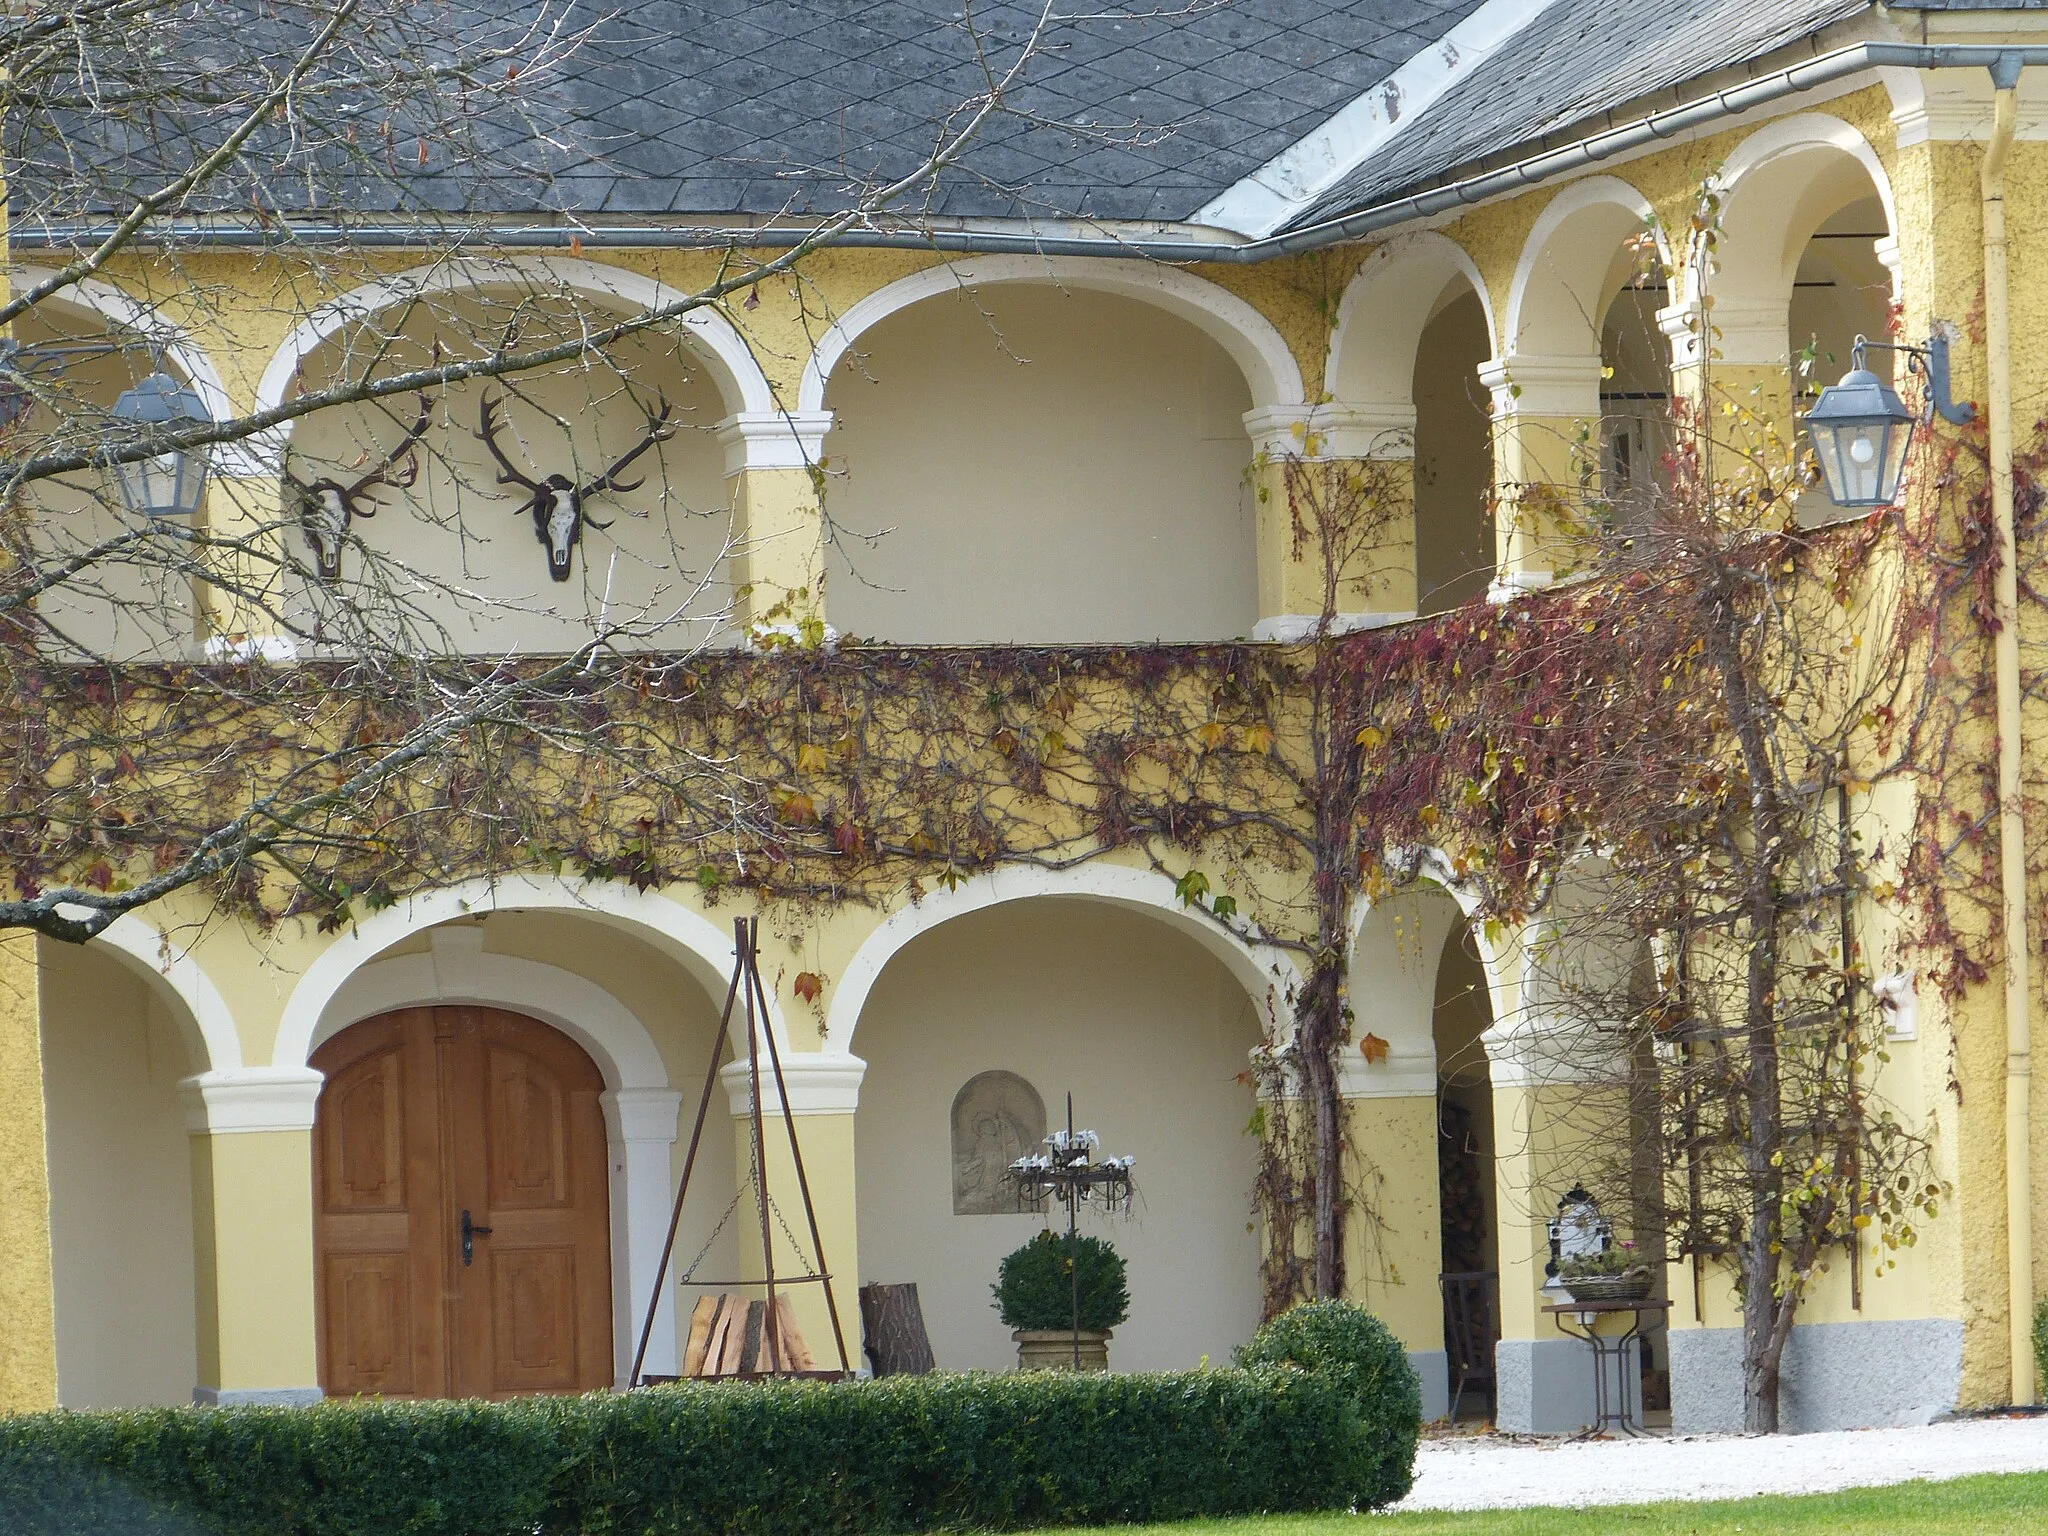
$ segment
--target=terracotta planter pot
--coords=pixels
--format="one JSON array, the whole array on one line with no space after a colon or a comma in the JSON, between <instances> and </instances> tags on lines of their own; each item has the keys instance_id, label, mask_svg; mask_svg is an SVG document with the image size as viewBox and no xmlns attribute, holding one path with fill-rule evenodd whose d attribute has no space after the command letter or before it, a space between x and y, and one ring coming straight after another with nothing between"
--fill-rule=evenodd
<instances>
[{"instance_id":1,"label":"terracotta planter pot","mask_svg":"<svg viewBox=\"0 0 2048 1536\"><path fill-rule=\"evenodd\" d=\"M1071 1329L1054 1330L1015 1330L1012 1336L1018 1347L1018 1369L1023 1370L1073 1370L1075 1358L1075 1335ZM1079 1333L1079 1368L1084 1371L1108 1371L1107 1349L1111 1331L1084 1330Z\"/></svg>"}]
</instances>

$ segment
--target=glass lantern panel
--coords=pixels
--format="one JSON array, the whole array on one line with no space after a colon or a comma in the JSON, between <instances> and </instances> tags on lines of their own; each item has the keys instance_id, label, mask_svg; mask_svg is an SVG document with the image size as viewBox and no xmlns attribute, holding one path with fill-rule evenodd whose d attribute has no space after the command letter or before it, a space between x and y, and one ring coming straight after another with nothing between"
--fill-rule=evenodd
<instances>
[{"instance_id":1,"label":"glass lantern panel","mask_svg":"<svg viewBox=\"0 0 2048 1536\"><path fill-rule=\"evenodd\" d=\"M1896 501L1916 425L1911 419L1901 423L1894 423L1889 430L1883 453L1881 483L1879 488L1882 505Z\"/></svg>"},{"instance_id":2,"label":"glass lantern panel","mask_svg":"<svg viewBox=\"0 0 2048 1536\"><path fill-rule=\"evenodd\" d=\"M1822 435L1832 438L1834 449L1832 472L1828 474L1830 495L1837 504L1845 506L1874 506L1882 503L1881 482L1884 470L1888 423L1862 422L1829 427ZM1828 458L1823 456L1824 469L1828 468Z\"/></svg>"},{"instance_id":3,"label":"glass lantern panel","mask_svg":"<svg viewBox=\"0 0 2048 1536\"><path fill-rule=\"evenodd\" d=\"M206 471L205 459L175 452L117 465L121 493L130 510L149 516L184 515L196 510Z\"/></svg>"},{"instance_id":4,"label":"glass lantern panel","mask_svg":"<svg viewBox=\"0 0 2048 1536\"><path fill-rule=\"evenodd\" d=\"M198 512L203 504L204 490L209 466L207 457L203 452L172 455L179 461L179 480L176 511L188 515Z\"/></svg>"}]
</instances>

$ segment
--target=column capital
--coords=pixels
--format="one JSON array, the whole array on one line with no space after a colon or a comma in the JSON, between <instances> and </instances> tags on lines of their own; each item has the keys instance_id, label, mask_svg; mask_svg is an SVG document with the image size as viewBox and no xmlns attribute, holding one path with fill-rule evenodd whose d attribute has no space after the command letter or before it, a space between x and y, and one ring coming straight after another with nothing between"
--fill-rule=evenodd
<instances>
[{"instance_id":1,"label":"column capital","mask_svg":"<svg viewBox=\"0 0 2048 1536\"><path fill-rule=\"evenodd\" d=\"M1392 1047L1383 1060L1371 1064L1355 1044L1341 1050L1337 1064L1339 1092L1345 1101L1434 1096L1439 1090L1434 1048Z\"/></svg>"},{"instance_id":2,"label":"column capital","mask_svg":"<svg viewBox=\"0 0 2048 1536\"><path fill-rule=\"evenodd\" d=\"M850 1115L857 1109L859 1090L868 1063L848 1053L783 1051L781 1055L782 1076L787 1089L790 1112L794 1115ZM733 1118L744 1118L752 1112L752 1102L749 1063L744 1057L721 1068L720 1077L728 1092ZM782 1107L771 1068L765 1056L761 1063L764 1114L781 1114Z\"/></svg>"},{"instance_id":3,"label":"column capital","mask_svg":"<svg viewBox=\"0 0 2048 1536\"><path fill-rule=\"evenodd\" d=\"M1277 457L1293 454L1309 459L1412 459L1414 452L1415 408L1412 401L1358 402L1340 401L1259 408L1244 413L1243 420L1255 450Z\"/></svg>"},{"instance_id":4,"label":"column capital","mask_svg":"<svg viewBox=\"0 0 2048 1536\"><path fill-rule=\"evenodd\" d=\"M727 476L751 470L809 469L822 460L823 441L832 424L833 414L828 410L740 412L720 420L715 427L716 439L725 451Z\"/></svg>"},{"instance_id":5,"label":"column capital","mask_svg":"<svg viewBox=\"0 0 2048 1536\"><path fill-rule=\"evenodd\" d=\"M1627 1054L1611 1042L1604 1045L1583 1026L1548 1025L1541 1019L1511 1019L1486 1031L1482 1038L1489 1061L1491 1080L1495 1088L1610 1084L1626 1081L1631 1067Z\"/></svg>"},{"instance_id":6,"label":"column capital","mask_svg":"<svg viewBox=\"0 0 2048 1536\"><path fill-rule=\"evenodd\" d=\"M1790 368L1787 304L1775 300L1718 297L1710 309L1697 298L1687 297L1658 310L1656 319L1671 348L1671 365L1674 369L1696 367L1708 360L1739 366Z\"/></svg>"},{"instance_id":7,"label":"column capital","mask_svg":"<svg viewBox=\"0 0 2048 1536\"><path fill-rule=\"evenodd\" d=\"M1481 363L1478 369L1479 380L1492 394L1494 414L1497 420L1525 416L1560 418L1596 418L1600 413L1600 387L1604 365L1600 354L1513 354Z\"/></svg>"},{"instance_id":8,"label":"column capital","mask_svg":"<svg viewBox=\"0 0 2048 1536\"><path fill-rule=\"evenodd\" d=\"M610 1090L601 1095L601 1103L619 1141L657 1141L670 1144L676 1139L683 1094L677 1089L641 1087Z\"/></svg>"},{"instance_id":9,"label":"column capital","mask_svg":"<svg viewBox=\"0 0 2048 1536\"><path fill-rule=\"evenodd\" d=\"M180 1086L186 1104L188 1132L215 1135L276 1131L311 1131L316 1102L325 1078L312 1068L256 1067L202 1074L182 1080Z\"/></svg>"}]
</instances>

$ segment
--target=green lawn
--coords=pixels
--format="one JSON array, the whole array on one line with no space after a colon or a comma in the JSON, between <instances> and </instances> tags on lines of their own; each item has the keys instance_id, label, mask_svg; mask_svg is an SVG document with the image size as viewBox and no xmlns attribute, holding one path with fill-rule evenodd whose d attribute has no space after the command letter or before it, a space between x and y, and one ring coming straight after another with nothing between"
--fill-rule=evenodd
<instances>
[{"instance_id":1,"label":"green lawn","mask_svg":"<svg viewBox=\"0 0 2048 1536\"><path fill-rule=\"evenodd\" d=\"M1550 1509L1507 1511L1270 1517L1093 1530L1088 1536L1254 1536L1528 1536L1776 1536L2004 1536L2008 1533L2048 1532L2048 1473L1983 1476L1830 1494L1691 1504L1671 1503L1578 1510Z\"/></svg>"}]
</instances>

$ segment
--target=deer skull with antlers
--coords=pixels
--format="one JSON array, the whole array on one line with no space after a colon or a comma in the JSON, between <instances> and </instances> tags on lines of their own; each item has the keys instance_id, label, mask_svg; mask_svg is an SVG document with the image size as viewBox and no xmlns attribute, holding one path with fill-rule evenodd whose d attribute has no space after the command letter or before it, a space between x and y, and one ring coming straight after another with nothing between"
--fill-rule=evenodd
<instances>
[{"instance_id":1,"label":"deer skull with antlers","mask_svg":"<svg viewBox=\"0 0 2048 1536\"><path fill-rule=\"evenodd\" d=\"M497 434L501 427L498 411L503 398L484 395L478 436L500 467L497 484L519 486L529 495L518 510L531 516L538 540L546 550L550 577L558 583L569 580L573 552L586 524L603 530L611 525L588 516L585 505L591 497L606 493L632 492L645 482L645 475L629 482L618 477L650 449L674 435L675 428L668 425L673 406L661 396L659 413L648 412L646 432L641 441L596 478L579 484L557 471L537 480L515 468L498 445Z\"/></svg>"},{"instance_id":2,"label":"deer skull with antlers","mask_svg":"<svg viewBox=\"0 0 2048 1536\"><path fill-rule=\"evenodd\" d=\"M283 476L296 502L298 522L314 555L320 579L330 582L339 579L344 542L354 519L373 517L376 509L370 500L379 489L408 489L416 483L418 468L415 451L430 424L431 404L424 391L418 397L418 415L398 444L385 454L371 471L348 483L329 476L302 482L287 470Z\"/></svg>"}]
</instances>

